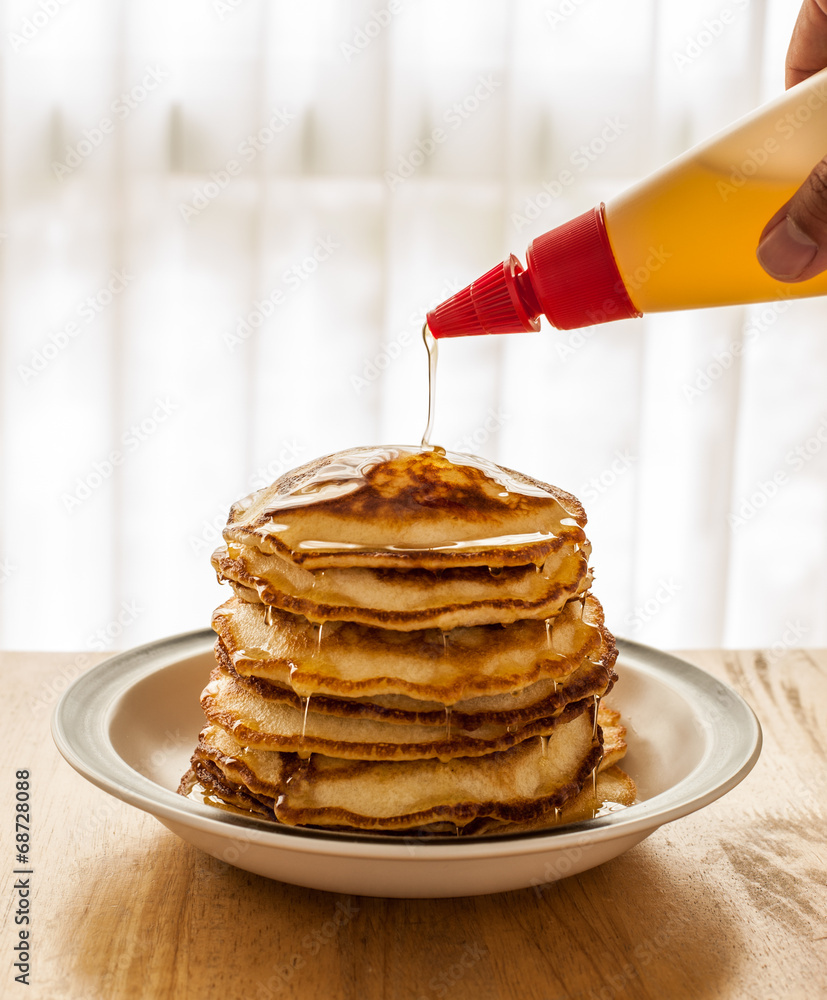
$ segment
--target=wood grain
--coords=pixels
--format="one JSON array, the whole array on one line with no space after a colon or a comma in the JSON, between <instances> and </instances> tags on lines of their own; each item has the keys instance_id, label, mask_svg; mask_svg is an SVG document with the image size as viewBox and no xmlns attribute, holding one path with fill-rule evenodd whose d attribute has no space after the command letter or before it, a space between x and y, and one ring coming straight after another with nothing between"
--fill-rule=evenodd
<instances>
[{"instance_id":1,"label":"wood grain","mask_svg":"<svg viewBox=\"0 0 827 1000\"><path fill-rule=\"evenodd\" d=\"M152 818L107 796L77 775L56 753L48 729L52 706L68 679L96 658L51 654L3 654L0 660L8 692L5 731L10 750L1 781L6 804L3 996L69 1000L96 998L348 998L370 1000L433 1000L444 997L484 1000L671 1000L715 998L774 1000L827 997L827 651L792 651L770 662L760 653L704 651L684 655L733 686L754 706L764 728L764 751L754 771L737 789L701 812L662 828L627 854L593 871L535 890L464 899L401 900L349 897L292 887L237 870L184 844ZM14 770L24 766L32 771L33 828L32 973L28 989L14 982L13 801Z\"/></svg>"}]
</instances>

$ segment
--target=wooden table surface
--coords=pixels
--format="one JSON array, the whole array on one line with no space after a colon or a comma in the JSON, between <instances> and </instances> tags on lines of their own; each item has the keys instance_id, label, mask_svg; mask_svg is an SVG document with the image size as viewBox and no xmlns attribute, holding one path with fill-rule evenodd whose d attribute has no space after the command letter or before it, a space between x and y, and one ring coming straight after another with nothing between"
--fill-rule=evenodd
<instances>
[{"instance_id":1,"label":"wooden table surface","mask_svg":"<svg viewBox=\"0 0 827 1000\"><path fill-rule=\"evenodd\" d=\"M736 688L756 710L764 731L764 753L754 770L738 788L706 809L664 827L614 862L547 887L481 897L433 900L401 900L342 896L280 884L234 868L185 844L151 817L106 795L76 774L54 749L49 730L50 711L69 677L102 657L65 654L1 654L7 760L1 781L6 809L4 956L0 996L43 1000L89 1000L93 998L330 998L426 1000L445 997L481 1000L666 1000L827 998L827 651L791 651L769 662L762 654L710 650L683 655ZM31 770L32 831L31 876L14 874L14 781L18 767ZM31 985L15 983L14 948L21 925L31 928ZM14 924L19 907L15 878L30 880L30 925Z\"/></svg>"}]
</instances>

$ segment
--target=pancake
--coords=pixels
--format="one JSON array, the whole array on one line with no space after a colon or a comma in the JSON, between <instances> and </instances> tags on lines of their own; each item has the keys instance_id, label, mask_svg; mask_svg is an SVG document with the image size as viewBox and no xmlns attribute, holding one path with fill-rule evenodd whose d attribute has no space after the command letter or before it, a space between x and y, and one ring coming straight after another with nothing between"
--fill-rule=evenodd
<instances>
[{"instance_id":1,"label":"pancake","mask_svg":"<svg viewBox=\"0 0 827 1000\"><path fill-rule=\"evenodd\" d=\"M253 751L231 740L218 726L204 731L195 757L200 761L208 760L222 772L224 782L241 786L265 805L272 803L275 818L290 825L304 824L345 825L362 829L404 829L445 820L461 826L480 816L522 821L558 807L578 792L600 758L601 750L587 713L581 713L550 735L543 749L539 740L522 741L515 748L478 758L461 757L446 763L437 760L384 762L352 761L315 754L305 762L292 754L277 754Z\"/></svg>"},{"instance_id":2,"label":"pancake","mask_svg":"<svg viewBox=\"0 0 827 1000\"><path fill-rule=\"evenodd\" d=\"M252 547L306 570L355 567L440 569L449 566L497 567L545 563L553 553L585 543L585 512L577 499L563 491L475 456L411 447L393 446L378 448L358 448L322 457L282 476L272 484L233 505L223 536L228 545Z\"/></svg>"},{"instance_id":3,"label":"pancake","mask_svg":"<svg viewBox=\"0 0 827 1000\"><path fill-rule=\"evenodd\" d=\"M591 593L585 599L569 601L552 620L521 620L506 628L499 625L483 625L443 632L435 629L404 632L368 627L346 622L330 622L315 626L302 617L233 597L213 613L212 625L219 637L220 648L238 673L288 686L300 696L371 697L394 695L455 706L463 700L504 695L517 708L528 689L544 680L560 685L590 657L611 669L617 656L615 644L603 623L603 609ZM470 710L496 710L502 703L491 699Z\"/></svg>"},{"instance_id":4,"label":"pancake","mask_svg":"<svg viewBox=\"0 0 827 1000\"><path fill-rule=\"evenodd\" d=\"M593 709L594 696L567 705L550 707L550 715L511 725L487 719L468 731L455 726L451 713L445 712L442 726L409 724L384 719L380 721L364 717L343 717L316 711L312 699L306 701L303 710L281 701L264 698L221 666L215 668L201 698L201 705L208 720L222 727L243 745L306 754L316 753L356 760L411 760L434 757L446 760L462 756L476 757L509 748L534 735L548 735L560 722Z\"/></svg>"},{"instance_id":5,"label":"pancake","mask_svg":"<svg viewBox=\"0 0 827 1000\"><path fill-rule=\"evenodd\" d=\"M594 782L587 781L579 793L565 803L561 809L552 816L541 814L531 819L511 822L488 818L480 819L464 829L464 833L475 836L523 833L547 828L551 825L563 825L591 820L598 816L623 809L635 803L637 792L635 783L627 773L617 766L606 766L600 764Z\"/></svg>"},{"instance_id":6,"label":"pancake","mask_svg":"<svg viewBox=\"0 0 827 1000\"><path fill-rule=\"evenodd\" d=\"M313 712L353 719L366 719L409 725L445 728L448 721L454 730L472 732L487 724L515 726L557 713L568 704L592 696L602 697L610 688L616 675L604 663L587 660L561 684L553 680L540 681L514 694L461 701L452 706L433 701L421 701L397 695L351 698L333 698L326 695L300 695L288 685L279 684L253 676L241 676L235 670L219 639L216 645L216 658L222 671L232 676L233 681L249 691L253 698L284 703L303 713L312 706Z\"/></svg>"},{"instance_id":7,"label":"pancake","mask_svg":"<svg viewBox=\"0 0 827 1000\"><path fill-rule=\"evenodd\" d=\"M542 566L533 564L514 566L464 566L433 570L412 567L407 569L335 568L310 572L302 569L300 575L279 556L267 555L252 547L222 546L213 553L212 564L218 575L237 586L256 591L262 603L303 616L314 622L349 621L391 629L408 630L427 628L451 629L481 624L510 623L526 618L554 617L571 597L587 592L591 582L588 564L589 546L566 546L549 556Z\"/></svg>"},{"instance_id":8,"label":"pancake","mask_svg":"<svg viewBox=\"0 0 827 1000\"><path fill-rule=\"evenodd\" d=\"M482 759L461 758L445 763L433 760L409 762L355 762L315 755L306 762L291 754L256 750L242 746L219 727L208 726L202 733L191 770L182 781L182 790L189 791L197 780L205 791L239 808L288 825L306 824L393 832L425 827L432 833L440 832L433 824L449 823L470 833L514 832L590 817L606 803L625 806L635 800L634 782L605 757L599 762L600 748L584 713L557 729L547 740L534 739ZM623 727L604 726L611 744L625 751ZM596 786L585 779L598 766ZM607 720L601 707L601 722Z\"/></svg>"},{"instance_id":9,"label":"pancake","mask_svg":"<svg viewBox=\"0 0 827 1000\"><path fill-rule=\"evenodd\" d=\"M454 628L555 616L569 599L588 590L591 580L588 563L590 548L583 529L586 517L577 499L555 488L473 456L410 448L358 448L313 461L232 506L223 545L214 552L211 560L219 578L229 580L245 600L254 591L259 602L317 621L350 621L389 629Z\"/></svg>"},{"instance_id":10,"label":"pancake","mask_svg":"<svg viewBox=\"0 0 827 1000\"><path fill-rule=\"evenodd\" d=\"M635 783L616 766L627 750L620 718L600 703L616 680L617 650L592 587L585 513L577 500L561 490L474 456L397 446L344 451L307 464L234 505L212 566L235 594L213 613L216 664L200 699L207 721L179 791L209 804L285 824L393 832L456 830L475 835L569 822L634 801Z\"/></svg>"}]
</instances>

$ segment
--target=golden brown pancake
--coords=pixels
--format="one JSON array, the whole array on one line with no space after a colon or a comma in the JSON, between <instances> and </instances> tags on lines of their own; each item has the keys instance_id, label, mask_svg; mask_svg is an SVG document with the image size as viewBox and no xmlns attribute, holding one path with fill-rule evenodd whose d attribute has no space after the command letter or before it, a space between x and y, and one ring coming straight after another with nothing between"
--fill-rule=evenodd
<instances>
[{"instance_id":1,"label":"golden brown pancake","mask_svg":"<svg viewBox=\"0 0 827 1000\"><path fill-rule=\"evenodd\" d=\"M634 784L616 765L626 751L625 730L600 701L615 681L617 650L591 586L585 513L577 500L560 490L479 458L429 448L358 448L313 461L234 505L212 566L236 594L214 613L216 666L201 697L207 722L180 790L208 803L289 824L405 833L422 827L476 833L515 831L592 816L605 799L625 805L634 800Z\"/></svg>"},{"instance_id":2,"label":"golden brown pancake","mask_svg":"<svg viewBox=\"0 0 827 1000\"><path fill-rule=\"evenodd\" d=\"M461 701L452 706L433 701L419 701L403 696L394 695L351 698L333 698L326 695L299 695L291 687L253 676L241 676L235 670L219 639L216 645L216 657L222 672L231 675L235 683L248 689L253 698L283 703L302 713L307 709L317 713L339 716L344 719L364 719L413 726L429 726L444 729L449 722L453 730L473 733L485 724L514 727L559 713L569 703L592 697L602 697L610 688L615 676L603 663L586 660L561 685L552 680L540 681L516 693Z\"/></svg>"},{"instance_id":3,"label":"golden brown pancake","mask_svg":"<svg viewBox=\"0 0 827 1000\"><path fill-rule=\"evenodd\" d=\"M601 752L584 712L548 737L526 741L513 748L481 758L459 758L446 763L432 760L405 762L359 762L314 755L304 762L294 754L262 751L242 746L218 726L208 726L202 733L193 762L194 770L183 779L181 788L188 792L196 780L209 792L240 808L289 825L304 824L372 830L398 831L425 826L446 822L476 833L518 832L560 822L591 818L606 803L631 804L635 795L634 783ZM623 727L606 723L607 715L601 707L601 722L613 747L625 749ZM595 787L587 778L597 763L598 777Z\"/></svg>"},{"instance_id":4,"label":"golden brown pancake","mask_svg":"<svg viewBox=\"0 0 827 1000\"><path fill-rule=\"evenodd\" d=\"M471 710L495 710L503 701L492 697L503 694L517 708L526 692L542 680L560 686L589 658L611 670L617 655L613 639L603 625L603 609L591 593L584 599L569 601L552 620L522 620L504 628L499 625L483 625L444 632L436 629L401 632L336 621L314 626L303 617L233 598L213 613L212 625L219 637L222 653L240 675L256 677L286 686L302 696L321 695L376 698L388 694L453 706L464 700L490 697Z\"/></svg>"},{"instance_id":5,"label":"golden brown pancake","mask_svg":"<svg viewBox=\"0 0 827 1000\"><path fill-rule=\"evenodd\" d=\"M474 566L430 570L411 567L407 569L337 568L309 572L304 569L297 585L296 566L285 572L286 562L278 556L266 555L253 547L222 547L213 552L212 563L218 575L230 581L236 590L256 591L261 602L305 617L314 622L349 621L391 629L408 630L427 628L449 629L494 623L507 624L526 618L545 618L555 616L570 598L586 592L591 582L588 564L589 547L585 544L552 553L542 567L532 564L499 568Z\"/></svg>"},{"instance_id":6,"label":"golden brown pancake","mask_svg":"<svg viewBox=\"0 0 827 1000\"><path fill-rule=\"evenodd\" d=\"M360 449L329 455L287 475L232 507L224 544L211 557L219 577L230 581L245 600L254 591L260 602L316 621L350 621L389 629L454 628L555 616L569 599L586 591L591 581L588 563L590 548L582 527L586 518L578 501L561 491L479 458L411 448Z\"/></svg>"},{"instance_id":7,"label":"golden brown pancake","mask_svg":"<svg viewBox=\"0 0 827 1000\"><path fill-rule=\"evenodd\" d=\"M455 726L451 713L445 712L442 726L420 725L361 717L345 717L317 712L310 698L302 711L284 702L264 698L226 670L216 667L201 697L201 704L207 719L225 729L244 745L307 754L316 753L356 760L411 760L434 757L444 760L462 756L480 756L510 747L532 736L549 734L559 722L588 710L595 700L592 696L564 706L554 706L548 716L510 725L497 721L481 721L471 732Z\"/></svg>"},{"instance_id":8,"label":"golden brown pancake","mask_svg":"<svg viewBox=\"0 0 827 1000\"><path fill-rule=\"evenodd\" d=\"M554 814L545 813L528 820L507 822L489 818L482 818L465 828L463 832L473 835L494 834L512 834L544 829L554 825L563 825L590 820L598 816L625 808L633 804L638 796L634 780L617 766L606 766L600 763L595 780L587 780L578 794L566 802L559 811L555 810Z\"/></svg>"},{"instance_id":9,"label":"golden brown pancake","mask_svg":"<svg viewBox=\"0 0 827 1000\"><path fill-rule=\"evenodd\" d=\"M221 772L225 781L240 785L261 801L272 801L276 819L289 825L304 824L344 825L367 829L402 829L445 820L461 826L482 815L508 820L527 819L558 806L577 794L599 759L601 751L587 713L581 713L549 735L544 749L537 739L523 741L511 749L478 758L461 757L447 762L428 760L381 762L346 760L315 754L304 762L294 754L277 754L251 750L230 739L218 726L204 731L196 756L200 760L209 759Z\"/></svg>"},{"instance_id":10,"label":"golden brown pancake","mask_svg":"<svg viewBox=\"0 0 827 1000\"><path fill-rule=\"evenodd\" d=\"M233 506L223 536L229 545L252 547L308 570L342 567L439 569L448 566L496 567L545 563L548 557L565 546L571 548L586 541L583 529L586 519L581 503L568 493L478 457L435 449L392 446L352 449L320 458L287 474Z\"/></svg>"}]
</instances>

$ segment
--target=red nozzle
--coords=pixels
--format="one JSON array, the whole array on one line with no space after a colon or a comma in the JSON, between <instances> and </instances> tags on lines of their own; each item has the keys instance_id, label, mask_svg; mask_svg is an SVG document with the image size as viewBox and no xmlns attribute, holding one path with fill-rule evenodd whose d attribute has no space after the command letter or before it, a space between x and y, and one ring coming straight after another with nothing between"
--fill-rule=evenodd
<instances>
[{"instance_id":1,"label":"red nozzle","mask_svg":"<svg viewBox=\"0 0 827 1000\"><path fill-rule=\"evenodd\" d=\"M630 299L615 261L606 231L603 204L535 239L527 250L525 271L514 255L426 315L428 325L435 338L496 333L535 331L539 329L538 316L544 314L557 329L572 329L623 318L641 316Z\"/></svg>"},{"instance_id":2,"label":"red nozzle","mask_svg":"<svg viewBox=\"0 0 827 1000\"><path fill-rule=\"evenodd\" d=\"M523 269L516 257L510 257L426 315L431 334L436 338L498 333L539 331L538 308L530 309L537 303L524 304L518 285L518 279L523 273Z\"/></svg>"}]
</instances>

